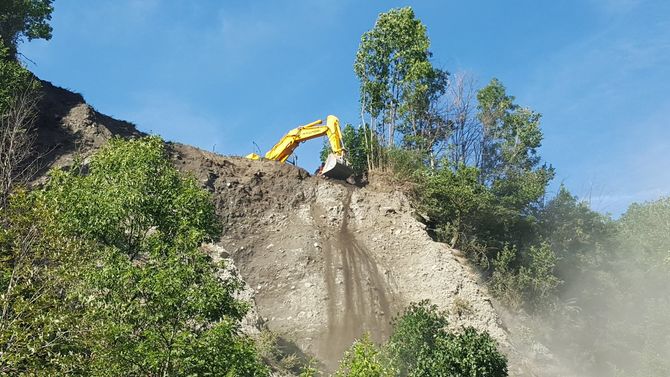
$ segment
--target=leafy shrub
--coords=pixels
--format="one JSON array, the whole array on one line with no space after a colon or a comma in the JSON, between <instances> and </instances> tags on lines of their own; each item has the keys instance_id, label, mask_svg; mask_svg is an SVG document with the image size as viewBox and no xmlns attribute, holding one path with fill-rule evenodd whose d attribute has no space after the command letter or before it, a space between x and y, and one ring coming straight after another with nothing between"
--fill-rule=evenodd
<instances>
[{"instance_id":1,"label":"leafy shrub","mask_svg":"<svg viewBox=\"0 0 670 377\"><path fill-rule=\"evenodd\" d=\"M651 265L663 266L666 268L670 267L670 231L668 231L668 224L670 224L670 197L666 197L658 200L642 204L632 204L619 221L619 232L620 238L628 248L639 250L640 259L645 261Z\"/></svg>"},{"instance_id":2,"label":"leafy shrub","mask_svg":"<svg viewBox=\"0 0 670 377\"><path fill-rule=\"evenodd\" d=\"M58 218L64 233L98 243L99 250L94 256L97 268L87 271L79 293L86 302L87 318L91 326L89 342L93 374L102 374L110 372L129 374L159 373L176 374L227 373L231 371L246 375L263 374L265 369L257 362L252 342L238 335L238 324L246 310L246 306L232 297L241 285L235 278L222 281L217 278L217 268L206 254L199 249L200 244L217 236L219 228L210 195L199 187L194 179L182 177L167 159L162 140L156 136L132 141L113 140L93 157L84 175L84 167L53 172L44 196Z\"/></svg>"},{"instance_id":3,"label":"leafy shrub","mask_svg":"<svg viewBox=\"0 0 670 377\"><path fill-rule=\"evenodd\" d=\"M492 198L486 187L478 182L478 169L471 167L462 166L454 171L446 166L436 171L426 171L423 176L424 183L419 190L420 205L432 221L441 225L442 229L449 230L449 234L441 234L441 240L449 242L453 246L460 245L459 240L468 234L472 234L476 232L480 222L480 216L484 216L491 204Z\"/></svg>"},{"instance_id":4,"label":"leafy shrub","mask_svg":"<svg viewBox=\"0 0 670 377\"><path fill-rule=\"evenodd\" d=\"M599 249L604 247L610 248L609 244L616 232L616 226L612 220L590 209L587 203L579 201L577 197L573 196L565 187L561 186L557 195L548 202L538 214L538 237L547 242L558 258L557 267L557 275L564 280L573 280L578 278L597 262Z\"/></svg>"},{"instance_id":5,"label":"leafy shrub","mask_svg":"<svg viewBox=\"0 0 670 377\"><path fill-rule=\"evenodd\" d=\"M91 262L88 256L93 246L87 241L65 238L58 230L58 224L54 216L35 195L19 190L12 195L9 206L0 210L3 225L0 229L0 321L0 375L86 375L87 351L80 335L88 329L82 323L83 318L82 305L73 293L81 277L82 272Z\"/></svg>"},{"instance_id":6,"label":"leafy shrub","mask_svg":"<svg viewBox=\"0 0 670 377\"><path fill-rule=\"evenodd\" d=\"M445 330L448 323L446 314L437 310L436 305L430 305L428 301L423 301L415 304L411 304L399 318L395 319L393 333L386 347L386 351L395 371L401 376L507 376L507 362L505 357L497 350L495 341L486 333L481 333L471 328L467 328L461 333L452 333Z\"/></svg>"},{"instance_id":7,"label":"leafy shrub","mask_svg":"<svg viewBox=\"0 0 670 377\"><path fill-rule=\"evenodd\" d=\"M337 377L375 377L392 376L391 370L385 364L382 359L382 355L380 351L370 339L366 333L361 339L357 340L345 354L339 369L336 374Z\"/></svg>"},{"instance_id":8,"label":"leafy shrub","mask_svg":"<svg viewBox=\"0 0 670 377\"><path fill-rule=\"evenodd\" d=\"M408 375L408 373L415 369L419 358L426 354L429 354L434 347L437 334L443 333L448 323L446 316L438 311L436 305L430 305L427 300L419 303L412 303L399 318L395 319L393 325L393 332L388 342L387 347L395 368L398 370L400 375Z\"/></svg>"},{"instance_id":9,"label":"leafy shrub","mask_svg":"<svg viewBox=\"0 0 670 377\"><path fill-rule=\"evenodd\" d=\"M396 179L401 181L408 180L415 180L420 177L420 173L424 170L424 155L418 151L398 148L385 148L383 152L386 157L386 167L392 172Z\"/></svg>"},{"instance_id":10,"label":"leafy shrub","mask_svg":"<svg viewBox=\"0 0 670 377\"><path fill-rule=\"evenodd\" d=\"M475 377L500 377L507 376L507 362L505 357L497 350L495 341L486 333L481 333L472 328L465 328L461 334L451 334L437 337L431 353L426 357L419 358L417 365L410 375L418 377L460 376Z\"/></svg>"},{"instance_id":11,"label":"leafy shrub","mask_svg":"<svg viewBox=\"0 0 670 377\"><path fill-rule=\"evenodd\" d=\"M44 312L32 312L26 324L60 315L54 336L44 338L38 327L28 331L13 346L19 349L56 349L44 355L33 355L34 364L25 365L24 373L33 374L45 369L40 364L61 360L55 356L68 356L59 367L61 371L77 371L86 375L222 375L259 376L268 375L251 340L240 333L239 323L246 311L246 305L233 297L241 283L232 277L222 281L218 276L219 268L200 248L201 243L216 237L220 228L208 193L198 187L194 179L181 176L167 159L162 139L155 137L129 141L116 139L92 157L89 166L78 165L67 171L53 171L49 182L44 189L31 195L39 214L49 226L43 230L51 247L48 253L30 244L30 255L37 255L25 268L45 274L45 279L21 281L24 291L58 289L54 299L40 306ZM17 267L16 248L10 243L3 251L10 269ZM17 369L26 363L13 360L0 360ZM12 330L2 329L2 336L11 336ZM21 301L15 300L9 303L17 308Z\"/></svg>"},{"instance_id":12,"label":"leafy shrub","mask_svg":"<svg viewBox=\"0 0 670 377\"><path fill-rule=\"evenodd\" d=\"M530 246L525 256L519 256L515 247L506 246L498 255L493 263L494 269L490 282L493 292L508 305L516 309L525 308L534 311L545 309L554 302L558 287L563 283L554 273L557 260L554 253L547 243ZM520 257L521 261L517 261Z\"/></svg>"}]
</instances>

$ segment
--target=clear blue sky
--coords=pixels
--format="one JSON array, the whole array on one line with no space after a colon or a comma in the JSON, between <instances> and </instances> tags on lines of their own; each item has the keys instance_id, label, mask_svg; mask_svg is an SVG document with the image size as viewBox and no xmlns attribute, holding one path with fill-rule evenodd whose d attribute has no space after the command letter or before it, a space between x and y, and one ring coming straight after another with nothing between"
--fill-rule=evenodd
<instances>
[{"instance_id":1,"label":"clear blue sky","mask_svg":"<svg viewBox=\"0 0 670 377\"><path fill-rule=\"evenodd\" d=\"M420 19L427 25L436 64L452 72L466 71L474 75L481 87L492 77L498 77L521 104L542 113L545 136L541 155L558 169L552 191L562 182L581 198L590 199L594 209L619 215L632 201L643 201L670 194L670 0L527 0L417 1L413 2L334 0L255 1L99 0L93 1L55 0L52 41L34 41L23 46L20 51L37 64L28 66L42 78L80 93L99 111L136 123L141 130L224 154L242 155L254 151L253 140L264 150L272 146L287 129L335 113L345 122L358 123L358 83L351 68L361 34L372 27L378 14L393 7L411 5ZM317 164L319 141L300 146L298 163L312 171Z\"/></svg>"}]
</instances>

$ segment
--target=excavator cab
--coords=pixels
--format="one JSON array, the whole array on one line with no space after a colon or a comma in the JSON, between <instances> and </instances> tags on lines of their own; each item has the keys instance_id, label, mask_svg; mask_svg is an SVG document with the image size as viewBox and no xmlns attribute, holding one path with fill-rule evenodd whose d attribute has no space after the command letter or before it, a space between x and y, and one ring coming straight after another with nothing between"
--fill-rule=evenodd
<instances>
[{"instance_id":1,"label":"excavator cab","mask_svg":"<svg viewBox=\"0 0 670 377\"><path fill-rule=\"evenodd\" d=\"M301 143L305 141L327 135L331 151L320 171L320 175L334 179L347 180L354 172L347 162L345 157L346 151L343 144L341 131L338 118L332 115L328 115L325 125L321 119L308 124L291 130L269 151L265 155L264 159L285 162L288 158ZM246 156L247 158L255 160L262 159L259 155L253 153Z\"/></svg>"}]
</instances>

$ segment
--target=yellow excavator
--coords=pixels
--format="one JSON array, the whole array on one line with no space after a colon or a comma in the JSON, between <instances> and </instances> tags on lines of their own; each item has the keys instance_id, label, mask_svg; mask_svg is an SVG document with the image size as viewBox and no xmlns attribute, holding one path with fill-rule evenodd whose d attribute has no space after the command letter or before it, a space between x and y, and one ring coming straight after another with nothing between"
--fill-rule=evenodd
<instances>
[{"instance_id":1,"label":"yellow excavator","mask_svg":"<svg viewBox=\"0 0 670 377\"><path fill-rule=\"evenodd\" d=\"M263 159L277 161L284 163L299 145L305 141L323 136L327 136L329 141L331 152L322 166L319 171L319 175L336 179L347 180L353 173L353 171L347 162L345 155L346 151L343 144L341 130L339 124L339 120L336 116L328 115L324 124L323 120L318 120L308 124L292 129L271 149L265 155ZM259 160L262 158L258 154L252 153L245 157L254 160Z\"/></svg>"}]
</instances>

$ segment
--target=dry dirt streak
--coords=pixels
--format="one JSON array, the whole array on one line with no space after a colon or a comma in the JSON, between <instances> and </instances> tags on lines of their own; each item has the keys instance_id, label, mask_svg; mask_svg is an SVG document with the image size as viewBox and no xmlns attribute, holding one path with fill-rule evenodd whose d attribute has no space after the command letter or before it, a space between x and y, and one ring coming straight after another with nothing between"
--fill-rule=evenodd
<instances>
[{"instance_id":1,"label":"dry dirt streak","mask_svg":"<svg viewBox=\"0 0 670 377\"><path fill-rule=\"evenodd\" d=\"M349 217L351 196L354 188L345 187L346 192L343 202L343 216L340 229L334 232L330 229L320 228L324 234L323 245L325 264L324 276L329 299L328 306L328 332L323 342L327 366L332 369L336 366L336 362L355 339L361 336L365 330L377 341L381 342L388 337L390 330L391 303L388 296L392 295L390 288L379 272L377 265L368 252L355 238L349 228ZM337 283L339 265L341 267L343 288L341 293ZM313 209L314 220L320 219L320 209Z\"/></svg>"}]
</instances>

